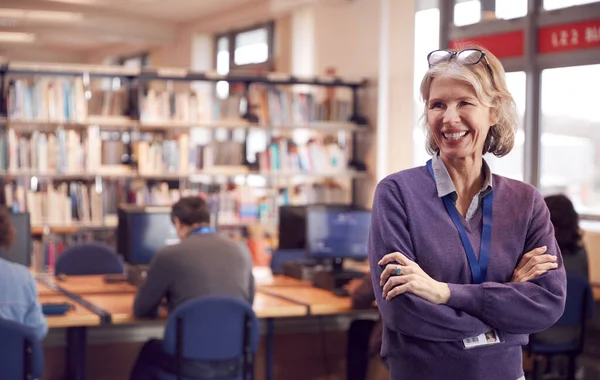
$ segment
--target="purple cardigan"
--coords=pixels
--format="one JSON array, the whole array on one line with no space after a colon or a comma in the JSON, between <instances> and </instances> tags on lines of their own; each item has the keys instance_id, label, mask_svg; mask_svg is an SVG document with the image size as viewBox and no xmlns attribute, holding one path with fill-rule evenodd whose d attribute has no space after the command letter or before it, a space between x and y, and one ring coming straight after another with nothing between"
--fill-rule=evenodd
<instances>
[{"instance_id":1,"label":"purple cardigan","mask_svg":"<svg viewBox=\"0 0 600 380\"><path fill-rule=\"evenodd\" d=\"M390 368L391 380L427 379L496 380L516 380L523 375L521 347L528 342L528 334L544 330L554 324L562 314L565 302L566 276L548 212L542 197L534 187L521 182L494 175L493 225L490 260L486 280L483 284L472 284L470 268L456 228L437 194L436 185L427 168L423 166L395 173L385 178L378 184L374 197L369 245L369 256L373 285L384 324L382 355ZM450 284L451 297L447 305L435 305L412 294L403 294L389 301L383 299L379 278L382 269L377 263L384 255L397 250L418 263L431 278ZM547 253L557 255L559 267L531 281L520 283L510 283L511 276L522 255L532 249L544 245L548 247ZM500 336L501 344L465 349L461 340L484 333L494 327ZM463 222L472 245L478 256L482 225L481 206L471 220Z\"/></svg>"}]
</instances>

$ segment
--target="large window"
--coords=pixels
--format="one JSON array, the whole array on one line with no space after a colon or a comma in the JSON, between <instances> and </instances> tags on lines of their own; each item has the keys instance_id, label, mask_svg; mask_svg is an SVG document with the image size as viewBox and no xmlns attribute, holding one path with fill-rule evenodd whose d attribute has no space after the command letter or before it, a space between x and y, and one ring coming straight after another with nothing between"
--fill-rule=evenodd
<instances>
[{"instance_id":1,"label":"large window","mask_svg":"<svg viewBox=\"0 0 600 380\"><path fill-rule=\"evenodd\" d=\"M569 7L597 2L599 2L600 0L543 0L543 8L546 10L551 10Z\"/></svg>"},{"instance_id":2,"label":"large window","mask_svg":"<svg viewBox=\"0 0 600 380\"><path fill-rule=\"evenodd\" d=\"M600 135L600 113L598 113L598 88L600 88L600 64L595 65L549 69L542 71L541 125L542 129L541 146L541 190L544 194L563 193L571 198L579 212L586 214L600 214Z\"/></svg>"},{"instance_id":3,"label":"large window","mask_svg":"<svg viewBox=\"0 0 600 380\"><path fill-rule=\"evenodd\" d=\"M522 17L527 14L527 0L497 0L493 1L485 0L455 0L454 11L454 25L459 26L474 24L486 19L512 19Z\"/></svg>"}]
</instances>

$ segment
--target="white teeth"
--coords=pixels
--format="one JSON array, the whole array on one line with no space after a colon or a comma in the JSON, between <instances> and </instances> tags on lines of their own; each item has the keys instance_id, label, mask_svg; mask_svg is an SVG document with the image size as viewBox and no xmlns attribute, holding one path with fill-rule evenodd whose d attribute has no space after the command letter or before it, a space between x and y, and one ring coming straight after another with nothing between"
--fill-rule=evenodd
<instances>
[{"instance_id":1,"label":"white teeth","mask_svg":"<svg viewBox=\"0 0 600 380\"><path fill-rule=\"evenodd\" d=\"M464 132L454 133L444 133L444 137L451 140L457 140L466 135L467 133L465 130Z\"/></svg>"}]
</instances>

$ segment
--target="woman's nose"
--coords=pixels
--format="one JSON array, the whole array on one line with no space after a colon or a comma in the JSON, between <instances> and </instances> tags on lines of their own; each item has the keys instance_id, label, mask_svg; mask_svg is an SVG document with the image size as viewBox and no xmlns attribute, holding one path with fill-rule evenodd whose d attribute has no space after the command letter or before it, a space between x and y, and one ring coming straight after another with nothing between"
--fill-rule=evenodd
<instances>
[{"instance_id":1,"label":"woman's nose","mask_svg":"<svg viewBox=\"0 0 600 380\"><path fill-rule=\"evenodd\" d=\"M443 120L444 124L453 125L459 122L460 121L460 117L458 113L455 109L448 107L450 108L447 108L444 114Z\"/></svg>"}]
</instances>

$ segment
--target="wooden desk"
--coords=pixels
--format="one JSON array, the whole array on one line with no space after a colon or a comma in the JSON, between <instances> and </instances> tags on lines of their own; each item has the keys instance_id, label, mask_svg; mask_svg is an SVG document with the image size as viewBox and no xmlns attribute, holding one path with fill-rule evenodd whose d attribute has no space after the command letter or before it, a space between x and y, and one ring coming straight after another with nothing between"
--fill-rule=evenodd
<instances>
[{"instance_id":1,"label":"wooden desk","mask_svg":"<svg viewBox=\"0 0 600 380\"><path fill-rule=\"evenodd\" d=\"M292 286L300 287L304 286L308 287L312 287L312 282L305 280L301 280L281 275L274 275L272 281L268 283L264 282L257 284L257 289L260 288L283 287Z\"/></svg>"},{"instance_id":2,"label":"wooden desk","mask_svg":"<svg viewBox=\"0 0 600 380\"><path fill-rule=\"evenodd\" d=\"M133 294L137 291L136 287L126 282L112 283L104 283L104 275L87 275L85 276L67 276L65 280L59 280L53 277L52 281L58 286L71 293L80 295L95 294L115 294L128 293Z\"/></svg>"},{"instance_id":3,"label":"wooden desk","mask_svg":"<svg viewBox=\"0 0 600 380\"><path fill-rule=\"evenodd\" d=\"M137 319L132 315L133 310L134 294L122 293L124 294L84 295L83 297L86 301L90 302L111 314L113 324L131 324L146 321L143 319ZM308 311L306 306L282 299L278 297L260 293L256 293L253 306L255 313L258 318L266 318L297 317L306 316ZM161 310L161 318L166 318L167 314L166 310Z\"/></svg>"},{"instance_id":4,"label":"wooden desk","mask_svg":"<svg viewBox=\"0 0 600 380\"><path fill-rule=\"evenodd\" d=\"M258 292L269 295L282 297L290 301L308 305L312 315L321 315L347 313L353 311L350 297L339 297L328 291L314 287L300 286L283 286L281 287L272 287L259 289Z\"/></svg>"},{"instance_id":5,"label":"wooden desk","mask_svg":"<svg viewBox=\"0 0 600 380\"><path fill-rule=\"evenodd\" d=\"M61 294L61 293L52 289L46 285L37 281L36 282L38 294L40 298L45 296L49 296Z\"/></svg>"},{"instance_id":6,"label":"wooden desk","mask_svg":"<svg viewBox=\"0 0 600 380\"><path fill-rule=\"evenodd\" d=\"M49 328L62 328L86 326L95 326L100 324L100 320L99 316L65 296L58 293L55 293L51 295L41 295L39 298L40 303L68 303L74 306L76 308L68 312L64 315L60 316L46 316Z\"/></svg>"}]
</instances>

